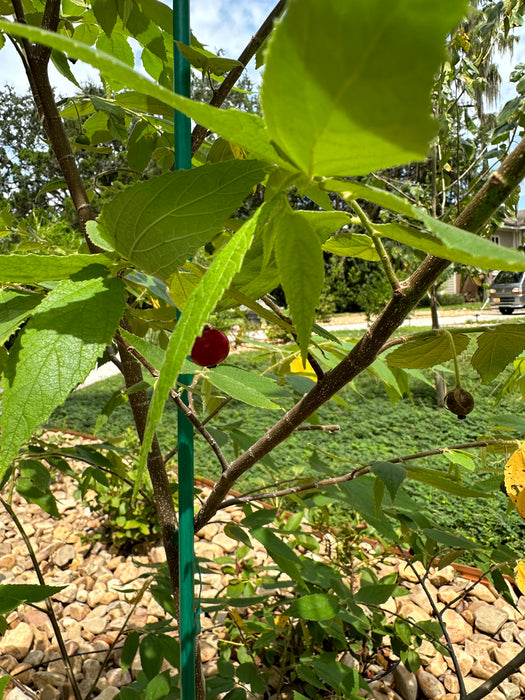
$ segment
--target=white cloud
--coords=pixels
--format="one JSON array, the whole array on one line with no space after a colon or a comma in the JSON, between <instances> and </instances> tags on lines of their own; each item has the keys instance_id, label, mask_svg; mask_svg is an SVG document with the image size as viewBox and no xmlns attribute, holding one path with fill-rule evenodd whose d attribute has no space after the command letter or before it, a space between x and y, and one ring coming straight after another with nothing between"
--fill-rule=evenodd
<instances>
[{"instance_id":1,"label":"white cloud","mask_svg":"<svg viewBox=\"0 0 525 700\"><path fill-rule=\"evenodd\" d=\"M210 50L223 49L228 57L236 58L241 52L267 16L275 4L275 0L242 0L235 2L228 0L193 0L191 7L191 22L193 31L201 43L207 45Z\"/></svg>"}]
</instances>

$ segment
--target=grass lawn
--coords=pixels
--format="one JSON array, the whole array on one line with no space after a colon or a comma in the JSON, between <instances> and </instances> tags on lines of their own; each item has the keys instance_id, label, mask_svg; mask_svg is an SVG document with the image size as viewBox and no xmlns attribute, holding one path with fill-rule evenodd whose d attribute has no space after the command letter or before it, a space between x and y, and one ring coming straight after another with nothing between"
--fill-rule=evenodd
<instances>
[{"instance_id":1,"label":"grass lawn","mask_svg":"<svg viewBox=\"0 0 525 700\"><path fill-rule=\"evenodd\" d=\"M288 478L311 476L312 470L308 460L314 448L339 456L336 460L320 455L329 463L334 475L350 471L359 464L367 464L436 448L474 441L490 433L494 416L510 413L525 417L525 403L518 394L506 396L501 404L494 402L498 382L488 386L482 385L473 370L462 361L463 386L475 396L476 407L466 420L458 420L452 413L437 408L433 388L420 381L410 380L412 395L392 406L381 382L366 372L340 394L350 408L332 402L320 409L318 417L322 423L339 423L341 430L333 434L318 432L299 432L273 452L270 464L259 464L241 479L235 487L241 491L262 487ZM437 525L459 530L477 540L496 545L505 543L520 549L525 531L523 522L515 512L506 515L508 498L500 492L491 500L462 499L430 488L417 482L405 482L407 490L434 518ZM122 385L120 378L115 377L77 392L54 412L48 424L56 428L93 433L96 417L113 392ZM256 440L280 416L278 411L266 410L231 401L211 425L219 429L234 426ZM125 438L130 445L134 440L129 406L125 405L118 408L98 433L100 438ZM221 473L215 458L201 437L196 436L195 467L197 475L214 479ZM176 409L168 404L158 435L163 450L172 449L176 438ZM246 368L254 367L253 352L232 355L227 362ZM465 474L465 483L475 486L486 471L479 460L475 470ZM450 464L445 456L438 456L416 462L422 466L439 466L446 470ZM223 449L228 459L235 457L234 450L228 443ZM508 433L511 437L522 438L518 433ZM262 371L265 364L255 362Z\"/></svg>"}]
</instances>

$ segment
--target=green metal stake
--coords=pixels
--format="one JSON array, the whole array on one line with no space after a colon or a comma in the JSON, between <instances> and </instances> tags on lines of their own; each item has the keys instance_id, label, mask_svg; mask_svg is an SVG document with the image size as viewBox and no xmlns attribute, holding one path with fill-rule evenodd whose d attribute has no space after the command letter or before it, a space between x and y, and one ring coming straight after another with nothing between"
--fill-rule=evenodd
<instances>
[{"instance_id":1,"label":"green metal stake","mask_svg":"<svg viewBox=\"0 0 525 700\"><path fill-rule=\"evenodd\" d=\"M178 464L179 486L179 543L180 608L179 629L181 652L181 700L195 700L195 637L196 631L194 589L194 551L193 498L194 471L193 426L179 408L178 413ZM189 118L176 110L174 117L175 170L191 169L191 123ZM173 32L174 40L189 45L191 40L190 33L190 13L189 0L173 0ZM174 92L190 98L190 66L174 43ZM191 385L192 375L185 374L179 376L179 382L187 386ZM182 396L184 403L189 402L186 390Z\"/></svg>"}]
</instances>

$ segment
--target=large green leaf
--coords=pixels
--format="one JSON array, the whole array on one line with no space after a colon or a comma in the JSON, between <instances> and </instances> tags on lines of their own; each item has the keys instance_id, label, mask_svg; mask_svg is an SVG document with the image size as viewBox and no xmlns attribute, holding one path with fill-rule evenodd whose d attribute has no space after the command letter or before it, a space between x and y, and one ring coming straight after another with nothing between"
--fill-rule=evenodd
<instances>
[{"instance_id":1,"label":"large green leaf","mask_svg":"<svg viewBox=\"0 0 525 700\"><path fill-rule=\"evenodd\" d=\"M365 234L355 234L339 234L328 239L323 245L323 250L340 256L351 257L356 257L367 260L379 260L380 258L374 245L371 237Z\"/></svg>"},{"instance_id":2,"label":"large green leaf","mask_svg":"<svg viewBox=\"0 0 525 700\"><path fill-rule=\"evenodd\" d=\"M259 116L233 109L223 110L182 97L154 82L109 54L92 48L83 43L69 37L28 25L0 20L0 28L9 34L26 37L32 41L61 50L73 58L79 59L93 66L116 81L136 92L155 98L167 105L182 112L207 128L222 135L226 139L243 147L253 155L278 164L286 168L290 168L289 162L278 154L272 143L264 122Z\"/></svg>"},{"instance_id":3,"label":"large green leaf","mask_svg":"<svg viewBox=\"0 0 525 700\"><path fill-rule=\"evenodd\" d=\"M194 340L200 333L211 312L230 284L236 272L240 269L245 254L252 242L257 226L265 218L269 205L265 204L246 222L219 253L197 287L192 293L170 339L164 362L151 400L139 462L138 474L135 485L135 493L140 486L142 475L146 466L146 461L156 428L161 419L165 402L170 390L182 368L186 357L191 350Z\"/></svg>"},{"instance_id":4,"label":"large green leaf","mask_svg":"<svg viewBox=\"0 0 525 700\"><path fill-rule=\"evenodd\" d=\"M397 583L387 584L373 584L362 586L357 592L355 596L356 602L366 605L380 605L386 602L390 597L397 587Z\"/></svg>"},{"instance_id":5,"label":"large green leaf","mask_svg":"<svg viewBox=\"0 0 525 700\"><path fill-rule=\"evenodd\" d=\"M409 341L394 350L387 355L387 364L392 367L408 368L413 369L421 369L434 366L441 363L452 359L453 355L448 333L438 333L433 336ZM462 352L468 347L469 341L469 337L464 334L456 334L451 334L454 344L456 355Z\"/></svg>"},{"instance_id":6,"label":"large green leaf","mask_svg":"<svg viewBox=\"0 0 525 700\"><path fill-rule=\"evenodd\" d=\"M52 255L46 256L29 254L27 255L0 255L0 282L15 282L27 284L65 279L90 265L96 264L110 266L113 260L104 255L79 255L61 256Z\"/></svg>"},{"instance_id":7,"label":"large green leaf","mask_svg":"<svg viewBox=\"0 0 525 700\"><path fill-rule=\"evenodd\" d=\"M282 391L274 381L266 377L257 375L235 367L223 365L208 371L208 379L213 385L230 396L247 404L257 407L271 409L281 408L270 397L274 397Z\"/></svg>"},{"instance_id":8,"label":"large green leaf","mask_svg":"<svg viewBox=\"0 0 525 700\"><path fill-rule=\"evenodd\" d=\"M405 244L417 249L451 261L474 265L478 267L506 270L525 270L525 256L522 252L496 244L489 240L433 218L424 210L411 204L401 197L380 189L354 182L330 180L323 183L326 188L339 193L344 200L362 198L386 208L422 222L429 231L392 223L374 226L381 235Z\"/></svg>"},{"instance_id":9,"label":"large green leaf","mask_svg":"<svg viewBox=\"0 0 525 700\"><path fill-rule=\"evenodd\" d=\"M105 205L98 221L102 234L118 252L143 270L166 281L201 246L207 242L219 232L225 220L229 217L264 176L264 169L259 161L242 161L238 160L202 166L198 168L169 173L151 180L139 182L125 190Z\"/></svg>"},{"instance_id":10,"label":"large green leaf","mask_svg":"<svg viewBox=\"0 0 525 700\"><path fill-rule=\"evenodd\" d=\"M308 220L293 212L281 216L275 221L276 235L275 253L282 284L293 321L297 331L298 342L303 359L306 359L311 330L315 315L315 311L324 282L324 260L320 241Z\"/></svg>"},{"instance_id":11,"label":"large green leaf","mask_svg":"<svg viewBox=\"0 0 525 700\"><path fill-rule=\"evenodd\" d=\"M3 391L1 424L2 434L0 453L0 475L4 473L22 445L32 433L87 375L111 338L123 311L125 303L125 286L119 278L106 278L104 268L97 266L90 269L93 277L60 281L40 304L16 341L10 353L2 382Z\"/></svg>"},{"instance_id":12,"label":"large green leaf","mask_svg":"<svg viewBox=\"0 0 525 700\"><path fill-rule=\"evenodd\" d=\"M324 242L337 231L350 223L350 218L347 213L338 211L317 211L305 210L303 211L296 211L297 215L308 221L317 234L321 242Z\"/></svg>"},{"instance_id":13,"label":"large green leaf","mask_svg":"<svg viewBox=\"0 0 525 700\"><path fill-rule=\"evenodd\" d=\"M22 292L11 290L0 290L0 344L4 343L19 326L24 320L28 318L42 299L41 295L29 292Z\"/></svg>"},{"instance_id":14,"label":"large green leaf","mask_svg":"<svg viewBox=\"0 0 525 700\"><path fill-rule=\"evenodd\" d=\"M340 609L340 603L338 598L334 595L323 593L308 594L294 600L288 609L287 614L305 620L313 620L318 621L331 619L336 616Z\"/></svg>"},{"instance_id":15,"label":"large green leaf","mask_svg":"<svg viewBox=\"0 0 525 700\"><path fill-rule=\"evenodd\" d=\"M401 465L388 462L381 461L373 463L372 468L372 472L376 474L381 480L389 491L393 503L399 488L406 477L407 473L405 468Z\"/></svg>"},{"instance_id":16,"label":"large green leaf","mask_svg":"<svg viewBox=\"0 0 525 700\"><path fill-rule=\"evenodd\" d=\"M462 485L445 474L436 470L413 466L405 465L408 478L410 478L443 491L460 497L487 498L493 497L493 494L488 493L479 489L470 488Z\"/></svg>"},{"instance_id":17,"label":"large green leaf","mask_svg":"<svg viewBox=\"0 0 525 700\"><path fill-rule=\"evenodd\" d=\"M472 366L478 373L484 383L489 383L505 369L507 365L520 355L525 348L525 325L517 324L501 324L483 333L477 338L477 348L472 358Z\"/></svg>"},{"instance_id":18,"label":"large green leaf","mask_svg":"<svg viewBox=\"0 0 525 700\"><path fill-rule=\"evenodd\" d=\"M467 4L460 0L442 0L435 4L421 0L354 0L348 3L337 0L292 0L268 47L261 99L270 136L288 158L309 176L366 174L374 170L423 159L435 129L430 117L431 107L430 96L435 74L445 57L445 38L465 12Z\"/></svg>"},{"instance_id":19,"label":"large green leaf","mask_svg":"<svg viewBox=\"0 0 525 700\"><path fill-rule=\"evenodd\" d=\"M425 536L449 547L464 549L473 549L480 548L478 544L460 535L452 534L448 532L431 528L424 528L423 533Z\"/></svg>"}]
</instances>

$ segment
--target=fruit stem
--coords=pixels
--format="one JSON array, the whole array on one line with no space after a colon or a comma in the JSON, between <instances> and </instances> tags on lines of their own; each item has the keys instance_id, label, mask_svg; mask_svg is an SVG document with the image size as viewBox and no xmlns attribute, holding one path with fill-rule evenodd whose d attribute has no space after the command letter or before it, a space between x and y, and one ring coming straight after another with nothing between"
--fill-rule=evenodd
<instances>
[{"instance_id":1,"label":"fruit stem","mask_svg":"<svg viewBox=\"0 0 525 700\"><path fill-rule=\"evenodd\" d=\"M448 339L452 353L452 357L454 365L455 379L455 388L460 389L462 388L458 361L457 357L457 353L453 337L449 330L443 328L440 332L444 333Z\"/></svg>"}]
</instances>

